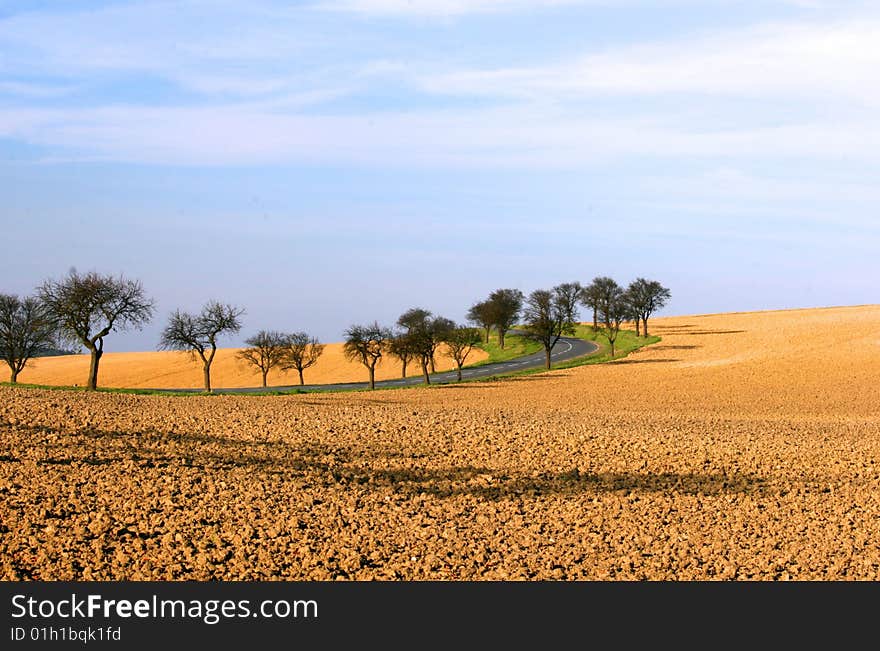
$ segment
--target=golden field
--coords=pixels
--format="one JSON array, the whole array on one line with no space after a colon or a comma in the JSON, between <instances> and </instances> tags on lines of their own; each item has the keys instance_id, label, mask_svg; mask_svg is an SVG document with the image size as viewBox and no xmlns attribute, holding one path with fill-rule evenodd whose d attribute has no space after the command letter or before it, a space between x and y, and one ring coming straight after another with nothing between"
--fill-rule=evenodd
<instances>
[{"instance_id":1,"label":"golden field","mask_svg":"<svg viewBox=\"0 0 880 651\"><path fill-rule=\"evenodd\" d=\"M663 340L620 361L493 382L388 391L282 396L146 396L0 388L0 573L4 579L425 579L880 580L880 306L656 318L650 326Z\"/></svg>"},{"instance_id":2,"label":"golden field","mask_svg":"<svg viewBox=\"0 0 880 651\"><path fill-rule=\"evenodd\" d=\"M106 352L101 359L98 378L99 386L113 388L200 389L204 384L201 359L184 352L163 351L159 352ZM18 377L20 383L62 386L85 386L90 360L89 354L36 358ZM343 343L326 344L322 355L314 366L304 371L304 381L309 384L368 382L368 371L361 363L347 360L343 353ZM238 348L219 348L211 368L212 388L240 388L261 386L262 380L259 369L237 357ZM400 378L402 369L398 360L385 355L376 369L376 380ZM296 369L285 372L273 368L267 376L268 387L298 385L299 379ZM441 346L436 357L436 371L454 370L454 363L443 351ZM465 363L472 364L486 359L488 355L483 350L473 349ZM407 370L408 376L419 375L421 371L418 363L409 363Z\"/></svg>"}]
</instances>

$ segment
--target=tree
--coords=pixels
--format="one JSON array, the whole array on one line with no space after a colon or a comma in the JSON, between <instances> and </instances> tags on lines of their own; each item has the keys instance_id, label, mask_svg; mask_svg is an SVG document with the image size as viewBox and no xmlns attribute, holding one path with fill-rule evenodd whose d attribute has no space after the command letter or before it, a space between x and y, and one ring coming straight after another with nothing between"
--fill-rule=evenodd
<instances>
[{"instance_id":1,"label":"tree","mask_svg":"<svg viewBox=\"0 0 880 651\"><path fill-rule=\"evenodd\" d=\"M431 374L437 371L435 359L437 347L442 343L445 333L455 326L454 322L442 316L434 317L430 311L419 308L412 308L402 314L397 321L397 325L404 329L407 338L415 356L419 359L426 384L430 384L429 369Z\"/></svg>"},{"instance_id":2,"label":"tree","mask_svg":"<svg viewBox=\"0 0 880 651\"><path fill-rule=\"evenodd\" d=\"M288 336L286 341L284 363L281 369L288 370L294 367L298 372L300 385L304 385L303 371L316 363L326 347L319 342L317 338L311 337L306 332L297 332Z\"/></svg>"},{"instance_id":3,"label":"tree","mask_svg":"<svg viewBox=\"0 0 880 651\"><path fill-rule=\"evenodd\" d=\"M577 315L577 304L582 289L578 283L567 283L554 287L552 291L535 289L528 297L523 313L525 324L525 336L542 344L545 350L545 361L547 370L551 368L551 351L562 335L575 333L575 326Z\"/></svg>"},{"instance_id":4,"label":"tree","mask_svg":"<svg viewBox=\"0 0 880 651\"><path fill-rule=\"evenodd\" d=\"M255 366L261 371L263 388L267 387L267 375L272 368L278 366L284 361L287 350L288 336L278 331L269 331L261 330L255 335L249 338L245 342L248 347L238 351L237 356L243 360Z\"/></svg>"},{"instance_id":5,"label":"tree","mask_svg":"<svg viewBox=\"0 0 880 651\"><path fill-rule=\"evenodd\" d=\"M104 349L104 338L112 332L133 328L140 329L152 318L155 308L154 301L146 296L140 281L128 279L122 276L103 275L93 271L82 275L73 268L66 277L59 280L45 280L38 289L38 297L50 317L56 324L58 337L65 341L82 345L90 352L91 358L87 386L89 390L96 390L99 365Z\"/></svg>"},{"instance_id":6,"label":"tree","mask_svg":"<svg viewBox=\"0 0 880 651\"><path fill-rule=\"evenodd\" d=\"M437 348L443 343L448 332L455 328L456 324L452 320L438 315L429 322L429 329L431 340L430 353L429 358L431 373L436 372L435 363L435 357Z\"/></svg>"},{"instance_id":7,"label":"tree","mask_svg":"<svg viewBox=\"0 0 880 651\"><path fill-rule=\"evenodd\" d=\"M343 350L346 357L353 361L359 361L368 369L370 390L375 388L375 368L387 350L388 344L393 335L391 329L380 326L377 321L367 326L355 325L350 326L344 333L345 341Z\"/></svg>"},{"instance_id":8,"label":"tree","mask_svg":"<svg viewBox=\"0 0 880 651\"><path fill-rule=\"evenodd\" d=\"M585 288L581 294L581 302L593 310L593 328L595 332L598 328L599 314L606 309L615 298L621 289L617 282L612 278L605 276L601 276L593 279L590 285Z\"/></svg>"},{"instance_id":9,"label":"tree","mask_svg":"<svg viewBox=\"0 0 880 651\"><path fill-rule=\"evenodd\" d=\"M485 330L485 335L486 343L488 343L491 329L495 322L495 317L493 313L493 307L489 301L482 301L472 305L467 314L467 320Z\"/></svg>"},{"instance_id":10,"label":"tree","mask_svg":"<svg viewBox=\"0 0 880 651\"><path fill-rule=\"evenodd\" d=\"M524 299L523 293L517 289L498 289L490 294L488 301L490 308L489 313L498 332L500 349L504 350L505 335L518 320Z\"/></svg>"},{"instance_id":11,"label":"tree","mask_svg":"<svg viewBox=\"0 0 880 651\"><path fill-rule=\"evenodd\" d=\"M400 332L393 336L388 343L388 353L399 360L402 366L402 377L406 378L408 363L418 355L414 344L407 332Z\"/></svg>"},{"instance_id":12,"label":"tree","mask_svg":"<svg viewBox=\"0 0 880 651\"><path fill-rule=\"evenodd\" d=\"M474 347L482 341L481 331L477 328L454 326L445 333L443 341L446 345L448 354L456 363L457 375L458 382L462 381L462 367L466 359Z\"/></svg>"},{"instance_id":13,"label":"tree","mask_svg":"<svg viewBox=\"0 0 880 651\"><path fill-rule=\"evenodd\" d=\"M643 336L648 337L648 319L655 312L665 307L671 297L671 291L656 281L652 281L642 278L638 278L629 285L628 292L631 298L633 308L640 316L643 328Z\"/></svg>"},{"instance_id":14,"label":"tree","mask_svg":"<svg viewBox=\"0 0 880 651\"><path fill-rule=\"evenodd\" d=\"M44 305L36 297L28 297L21 299L16 295L0 294L0 354L11 370L10 383L16 383L19 374L27 365L30 359L38 355L41 351L54 345L55 341L55 323Z\"/></svg>"},{"instance_id":15,"label":"tree","mask_svg":"<svg viewBox=\"0 0 880 651\"><path fill-rule=\"evenodd\" d=\"M615 343L618 337L622 323L632 314L632 308L627 294L620 290L613 295L608 303L604 303L600 311L600 316L602 324L601 331L609 342L611 350L611 357L613 358L615 354Z\"/></svg>"},{"instance_id":16,"label":"tree","mask_svg":"<svg viewBox=\"0 0 880 651\"><path fill-rule=\"evenodd\" d=\"M587 286L582 289L581 301L584 305L592 310L593 331L598 331L598 314L600 299L600 289L597 281L600 279L596 278Z\"/></svg>"},{"instance_id":17,"label":"tree","mask_svg":"<svg viewBox=\"0 0 880 651\"><path fill-rule=\"evenodd\" d=\"M206 392L211 393L210 369L218 346L218 339L221 335L238 333L241 328L240 317L245 313L244 309L214 301L208 301L197 316L177 310L169 317L168 323L163 331L159 345L159 349L188 351L195 359L196 354L203 361L204 388Z\"/></svg>"}]
</instances>

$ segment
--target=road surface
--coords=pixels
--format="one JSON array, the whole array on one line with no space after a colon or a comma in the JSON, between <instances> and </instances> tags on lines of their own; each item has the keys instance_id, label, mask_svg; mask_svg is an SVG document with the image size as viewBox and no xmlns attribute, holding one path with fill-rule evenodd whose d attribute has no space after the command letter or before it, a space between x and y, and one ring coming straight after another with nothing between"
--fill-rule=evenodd
<instances>
[{"instance_id":1,"label":"road surface","mask_svg":"<svg viewBox=\"0 0 880 651\"><path fill-rule=\"evenodd\" d=\"M485 378L535 368L542 368L545 363L545 353L543 349L536 353L502 362L498 362L462 369L463 380ZM366 382L307 385L297 385L243 388L214 389L214 393L253 393L269 391L284 391L301 390L316 391L321 390L332 391L364 389L370 385ZM551 357L554 364L594 353L599 349L597 344L577 338L561 337L553 348ZM424 384L424 377L420 373L403 379L376 381L376 387L398 387ZM432 384L445 384L457 382L457 375L455 370L431 374L430 379ZM201 392L201 389L170 390L171 391Z\"/></svg>"}]
</instances>

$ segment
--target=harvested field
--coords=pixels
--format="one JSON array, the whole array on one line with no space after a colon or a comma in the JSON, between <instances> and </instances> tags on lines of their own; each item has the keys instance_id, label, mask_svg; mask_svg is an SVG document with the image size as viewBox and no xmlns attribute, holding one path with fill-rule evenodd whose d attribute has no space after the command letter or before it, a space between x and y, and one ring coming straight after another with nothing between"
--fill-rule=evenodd
<instances>
[{"instance_id":1,"label":"harvested field","mask_svg":"<svg viewBox=\"0 0 880 651\"><path fill-rule=\"evenodd\" d=\"M99 386L117 388L189 389L203 387L202 362L183 352L165 351L161 352L107 352L101 359L99 373ZM18 376L21 383L59 386L85 386L90 360L89 355L68 355L38 358ZM304 379L307 384L317 384L368 381L367 369L358 362L351 362L344 357L342 343L326 344L324 352L315 365L304 372ZM213 388L259 387L262 381L259 369L235 356L239 348L218 349L212 368L211 378ZM387 355L376 368L376 380L400 378L402 370L400 362ZM296 385L300 382L296 369L284 372L274 368L268 375L268 387ZM436 359L438 372L453 369L454 363L440 348ZM484 351L475 348L467 358L468 365L488 358ZM421 372L417 363L408 365L408 375L417 375Z\"/></svg>"},{"instance_id":2,"label":"harvested field","mask_svg":"<svg viewBox=\"0 0 880 651\"><path fill-rule=\"evenodd\" d=\"M880 306L859 307L664 318L650 324L664 340L621 361L493 382L392 391L274 397L217 396L161 397L0 388L0 572L4 579L606 579L880 580Z\"/></svg>"}]
</instances>

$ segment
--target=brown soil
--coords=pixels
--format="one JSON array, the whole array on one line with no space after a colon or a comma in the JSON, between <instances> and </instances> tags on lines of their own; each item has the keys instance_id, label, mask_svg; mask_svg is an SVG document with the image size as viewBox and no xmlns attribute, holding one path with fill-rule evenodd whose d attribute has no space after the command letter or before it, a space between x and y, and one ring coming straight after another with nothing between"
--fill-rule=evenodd
<instances>
[{"instance_id":1,"label":"brown soil","mask_svg":"<svg viewBox=\"0 0 880 651\"><path fill-rule=\"evenodd\" d=\"M788 579L880 579L880 306L666 318L650 324L664 340L621 361L496 382L393 391L278 397L159 397L0 388L0 576L5 579Z\"/></svg>"}]
</instances>

